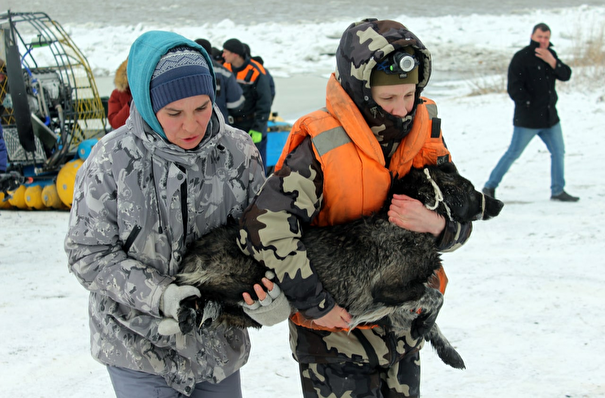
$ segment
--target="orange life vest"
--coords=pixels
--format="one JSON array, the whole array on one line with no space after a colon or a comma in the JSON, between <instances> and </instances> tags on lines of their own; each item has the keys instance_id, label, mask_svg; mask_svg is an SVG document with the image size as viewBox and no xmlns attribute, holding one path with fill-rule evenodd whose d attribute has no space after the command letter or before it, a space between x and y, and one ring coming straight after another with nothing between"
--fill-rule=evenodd
<instances>
[{"instance_id":1,"label":"orange life vest","mask_svg":"<svg viewBox=\"0 0 605 398\"><path fill-rule=\"evenodd\" d=\"M382 150L375 136L350 98L332 74L327 87L327 109L315 111L299 119L293 127L280 158L275 167L276 171L281 168L287 155L303 141L307 136L311 138L315 155L321 165L324 176L322 209L313 221L313 225L324 226L344 223L378 211L384 204L390 186L392 174L402 176L408 173L411 168L451 161L450 153L445 146L441 135L440 120L436 118L437 110L435 103L423 97L423 103L418 105L411 130L398 147L387 168ZM442 267L436 273L437 280L433 279L431 285L444 292L448 280ZM305 327L320 328L303 317L297 312L291 319L296 323Z\"/></svg>"}]
</instances>

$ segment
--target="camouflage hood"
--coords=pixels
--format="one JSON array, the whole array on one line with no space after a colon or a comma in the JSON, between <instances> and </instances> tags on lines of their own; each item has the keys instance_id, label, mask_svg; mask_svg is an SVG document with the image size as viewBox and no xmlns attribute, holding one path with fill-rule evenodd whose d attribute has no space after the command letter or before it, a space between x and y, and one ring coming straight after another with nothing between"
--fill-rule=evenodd
<instances>
[{"instance_id":1,"label":"camouflage hood","mask_svg":"<svg viewBox=\"0 0 605 398\"><path fill-rule=\"evenodd\" d=\"M393 152L396 145L410 130L416 107L404 118L398 118L387 113L372 99L370 83L370 78L372 71L379 61L389 54L409 46L413 47L419 59L419 80L416 91L416 97L419 98L422 91L428 83L431 72L431 57L430 53L418 38L403 25L395 21L387 20L366 19L352 24L343 33L336 55L337 66L336 71L336 77L345 91L351 98L358 108L381 143L386 156Z\"/></svg>"}]
</instances>

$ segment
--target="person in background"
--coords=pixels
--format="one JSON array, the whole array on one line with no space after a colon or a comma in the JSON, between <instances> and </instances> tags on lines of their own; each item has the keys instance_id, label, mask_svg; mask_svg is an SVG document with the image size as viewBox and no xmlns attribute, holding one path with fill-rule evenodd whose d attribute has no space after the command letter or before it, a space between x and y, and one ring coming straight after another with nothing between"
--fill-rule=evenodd
<instances>
[{"instance_id":1,"label":"person in background","mask_svg":"<svg viewBox=\"0 0 605 398\"><path fill-rule=\"evenodd\" d=\"M272 101L269 80L262 65L252 61L246 54L244 46L238 39L233 38L223 42L223 57L225 61L224 66L234 74L244 93L245 101L243 108L230 114L233 126L248 132L257 146L263 159L263 163L266 169L267 124L270 114Z\"/></svg>"},{"instance_id":2,"label":"person in background","mask_svg":"<svg viewBox=\"0 0 605 398\"><path fill-rule=\"evenodd\" d=\"M222 65L224 63L224 59L222 55L222 50L219 49L215 47L213 47L211 48L211 52L210 54L214 61L215 61Z\"/></svg>"},{"instance_id":3,"label":"person in background","mask_svg":"<svg viewBox=\"0 0 605 398\"><path fill-rule=\"evenodd\" d=\"M483 188L483 193L495 198L495 190L515 160L519 158L532 139L537 135L545 144L551 155L551 200L566 202L575 202L580 199L565 192L564 163L565 146L561 126L556 107L558 98L555 86L556 80L567 81L571 79L571 68L560 60L552 48L550 28L544 22L534 26L529 45L516 53L511 60L508 70L508 80L507 91L515 105L513 124L514 126L512 139L509 147L494 168Z\"/></svg>"},{"instance_id":4,"label":"person in background","mask_svg":"<svg viewBox=\"0 0 605 398\"><path fill-rule=\"evenodd\" d=\"M108 104L108 120L112 128L116 129L124 125L130 113L130 103L132 99L132 95L129 87L127 75L127 67L128 59L122 62L116 71L114 82L115 87L110 96Z\"/></svg>"},{"instance_id":5,"label":"person in background","mask_svg":"<svg viewBox=\"0 0 605 398\"><path fill-rule=\"evenodd\" d=\"M264 65L264 59L260 56L251 56L251 50L248 44L242 43L246 54L251 60L253 62L260 64L265 70L266 74L269 79L269 83L271 92L271 97L272 105L276 94L275 82L272 76L269 71Z\"/></svg>"},{"instance_id":6,"label":"person in background","mask_svg":"<svg viewBox=\"0 0 605 398\"><path fill-rule=\"evenodd\" d=\"M240 222L240 243L242 250L275 271L280 286L293 307L298 310L289 320L291 349L298 362L304 397L418 397L420 393L420 350L423 344L422 330L429 330L437 315L434 311L418 318L409 331L393 330L386 319L375 324L349 330L350 314L335 301L319 280L301 239L307 224L326 226L344 223L378 211L386 200L392 178L406 175L411 168L450 162L452 157L443 140L435 102L420 96L431 76L431 55L421 41L403 25L395 21L368 19L351 25L344 31L336 55L336 72L330 77L326 90L326 107L302 117L294 125L274 172L246 210ZM435 236L435 246L441 251L453 251L466 242L472 232L472 224L450 221L423 206L421 202L404 195L394 195L388 213L390 222L402 228ZM444 291L447 280L442 267L431 279L431 287Z\"/></svg>"},{"instance_id":7,"label":"person in background","mask_svg":"<svg viewBox=\"0 0 605 398\"><path fill-rule=\"evenodd\" d=\"M245 100L242 89L236 80L234 75L220 63L214 59L212 59L216 78L217 88L215 101L221 112L225 121L228 121L229 113L231 112L235 112L243 107ZM195 42L203 47L209 55L212 53L212 47L210 42L205 39L196 39Z\"/></svg>"},{"instance_id":8,"label":"person in background","mask_svg":"<svg viewBox=\"0 0 605 398\"><path fill-rule=\"evenodd\" d=\"M4 173L7 169L8 165L8 156L7 149L3 134L3 129L1 123L0 125L0 173Z\"/></svg>"},{"instance_id":9,"label":"person in background","mask_svg":"<svg viewBox=\"0 0 605 398\"><path fill-rule=\"evenodd\" d=\"M199 328L186 335L181 334L177 322L181 300L202 294L196 287L176 284L175 280L188 246L212 229L240 216L265 181L264 172L259 153L248 134L225 124L214 105L216 83L211 60L203 47L173 32L151 31L141 35L132 45L128 58L127 73L133 98L126 124L101 139L78 171L65 246L70 270L90 293L89 306L92 356L106 365L117 397L206 398L242 397L239 370L246 363L251 350L247 330L224 327ZM270 313L274 313L260 282L254 288L256 296ZM263 314L250 310L248 314L261 324L265 322ZM273 288L272 282L263 277L262 285L270 292ZM241 299L251 300L249 293ZM282 299L274 302L288 303Z\"/></svg>"}]
</instances>

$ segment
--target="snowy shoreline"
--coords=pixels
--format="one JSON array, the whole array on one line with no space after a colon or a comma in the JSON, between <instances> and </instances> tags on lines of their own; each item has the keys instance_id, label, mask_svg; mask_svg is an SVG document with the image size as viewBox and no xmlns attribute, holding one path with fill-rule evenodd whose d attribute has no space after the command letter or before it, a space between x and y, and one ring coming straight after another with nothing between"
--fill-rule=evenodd
<instances>
[{"instance_id":1,"label":"snowy shoreline","mask_svg":"<svg viewBox=\"0 0 605 398\"><path fill-rule=\"evenodd\" d=\"M353 20L332 21L319 23L299 23L277 22L254 25L242 25L228 19L214 24L207 23L199 26L137 24L130 26L117 26L94 24L79 25L62 22L63 26L88 59L95 76L113 76L115 70L126 57L131 44L141 34L151 29L170 30L192 39L207 38L215 47L220 48L225 40L235 37L250 45L253 55L261 55L274 76L285 77L302 74L324 76L334 70L334 62L331 56L335 51L341 34ZM547 22L552 30L552 40L558 52L565 52L576 44L580 33L586 34L592 29L600 27L605 19L605 6L583 6L533 11L521 14L448 16L438 17L409 17L405 15L393 15L392 19L399 21L415 32L433 54L435 70L441 72L460 72L470 76L494 73L506 69L508 61L516 49L528 44L532 26L539 22Z\"/></svg>"}]
</instances>

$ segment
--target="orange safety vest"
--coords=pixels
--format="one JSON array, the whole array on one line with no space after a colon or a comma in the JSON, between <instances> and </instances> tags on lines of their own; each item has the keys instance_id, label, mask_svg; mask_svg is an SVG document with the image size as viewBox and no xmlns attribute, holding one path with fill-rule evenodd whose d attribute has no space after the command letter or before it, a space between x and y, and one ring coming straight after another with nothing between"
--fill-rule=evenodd
<instances>
[{"instance_id":1,"label":"orange safety vest","mask_svg":"<svg viewBox=\"0 0 605 398\"><path fill-rule=\"evenodd\" d=\"M254 60L250 59L249 62L244 69L241 70L236 73L231 69L233 69L232 64L228 63L222 65L234 74L238 82L244 82L247 84L249 84L256 81L256 80L260 74L266 74L264 67L261 64Z\"/></svg>"},{"instance_id":2,"label":"orange safety vest","mask_svg":"<svg viewBox=\"0 0 605 398\"><path fill-rule=\"evenodd\" d=\"M332 74L327 87L327 110L318 110L299 119L293 127L280 158L275 167L276 171L281 168L287 155L303 141L307 136L311 137L314 153L321 165L324 176L322 209L313 221L313 225L324 226L344 223L378 211L383 205L390 187L391 175L404 176L411 168L451 161L451 156L442 139L436 104L432 101L423 97L423 103L418 105L411 130L398 147L387 168L382 150L375 136L350 98ZM447 284L447 277L441 267L430 282L431 286L438 288L443 293ZM291 319L299 325L316 329L320 328L297 312Z\"/></svg>"}]
</instances>

